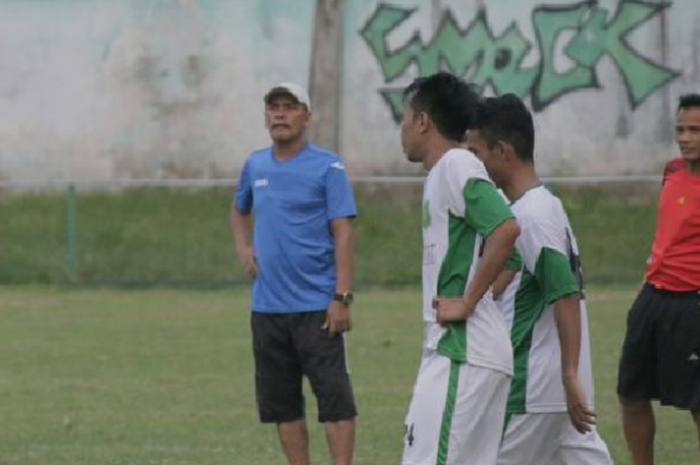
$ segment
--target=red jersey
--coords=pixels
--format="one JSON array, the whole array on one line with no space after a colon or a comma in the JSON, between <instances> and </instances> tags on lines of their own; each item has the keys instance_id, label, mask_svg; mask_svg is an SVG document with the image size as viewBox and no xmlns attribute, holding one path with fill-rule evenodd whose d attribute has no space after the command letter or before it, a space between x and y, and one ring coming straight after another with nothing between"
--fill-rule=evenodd
<instances>
[{"instance_id":1,"label":"red jersey","mask_svg":"<svg viewBox=\"0 0 700 465\"><path fill-rule=\"evenodd\" d=\"M664 172L664 180L659 199L656 232L650 259L647 265L646 279L650 283L665 289L679 292L700 290L700 176L691 176L683 164L678 163L677 159L668 163Z\"/></svg>"},{"instance_id":2,"label":"red jersey","mask_svg":"<svg viewBox=\"0 0 700 465\"><path fill-rule=\"evenodd\" d=\"M686 170L686 166L684 161L682 157L678 157L670 161L665 165L663 175L663 181L665 182L666 178L670 175L674 173L682 170Z\"/></svg>"}]
</instances>

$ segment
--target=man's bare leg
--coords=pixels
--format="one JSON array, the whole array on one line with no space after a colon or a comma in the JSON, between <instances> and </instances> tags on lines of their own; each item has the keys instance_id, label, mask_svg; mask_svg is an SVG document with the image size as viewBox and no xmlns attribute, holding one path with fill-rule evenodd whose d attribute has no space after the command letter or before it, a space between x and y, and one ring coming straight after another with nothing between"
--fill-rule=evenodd
<instances>
[{"instance_id":1,"label":"man's bare leg","mask_svg":"<svg viewBox=\"0 0 700 465\"><path fill-rule=\"evenodd\" d=\"M334 465L351 465L353 456L354 447L355 425L355 419L343 420L335 422L326 422L326 433L328 445L333 461Z\"/></svg>"},{"instance_id":2,"label":"man's bare leg","mask_svg":"<svg viewBox=\"0 0 700 465\"><path fill-rule=\"evenodd\" d=\"M309 435L305 419L301 419L277 424L280 441L285 455L290 465L310 465L309 448Z\"/></svg>"},{"instance_id":3,"label":"man's bare leg","mask_svg":"<svg viewBox=\"0 0 700 465\"><path fill-rule=\"evenodd\" d=\"M655 421L653 409L650 401L633 401L624 399L620 399L620 403L622 408L622 416L624 433L628 448L632 456L632 461L633 465L654 465L654 449Z\"/></svg>"},{"instance_id":4,"label":"man's bare leg","mask_svg":"<svg viewBox=\"0 0 700 465\"><path fill-rule=\"evenodd\" d=\"M691 412L697 429L698 439L698 449L700 453L700 409L699 409Z\"/></svg>"}]
</instances>

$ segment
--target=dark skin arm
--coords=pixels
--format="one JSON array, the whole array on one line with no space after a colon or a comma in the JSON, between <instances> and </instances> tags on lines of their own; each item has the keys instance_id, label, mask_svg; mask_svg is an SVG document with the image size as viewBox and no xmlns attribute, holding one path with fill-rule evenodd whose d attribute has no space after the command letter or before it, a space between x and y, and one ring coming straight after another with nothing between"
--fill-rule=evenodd
<instances>
[{"instance_id":1,"label":"dark skin arm","mask_svg":"<svg viewBox=\"0 0 700 465\"><path fill-rule=\"evenodd\" d=\"M493 284L501 272L513 249L516 240L520 232L520 228L513 218L507 220L493 230L489 236L484 249L483 254L472 279L467 286L463 297L459 298L437 297L433 298L433 306L436 311L437 321L441 323L463 321L467 319L474 311L477 304Z\"/></svg>"},{"instance_id":2,"label":"dark skin arm","mask_svg":"<svg viewBox=\"0 0 700 465\"><path fill-rule=\"evenodd\" d=\"M494 300L498 300L503 293L507 287L512 281L517 273L517 271L509 269L504 269L498 276L492 286L492 292Z\"/></svg>"},{"instance_id":3,"label":"dark skin arm","mask_svg":"<svg viewBox=\"0 0 700 465\"><path fill-rule=\"evenodd\" d=\"M350 218L338 218L331 221L331 227L333 234L335 246L336 276L337 280L336 287L336 293L340 294L345 293L350 291L354 268L354 233L352 227ZM327 313L327 319L325 325L331 336L351 330L352 324L349 306L345 306L340 302L333 300L330 304Z\"/></svg>"},{"instance_id":4,"label":"dark skin arm","mask_svg":"<svg viewBox=\"0 0 700 465\"><path fill-rule=\"evenodd\" d=\"M250 214L244 215L233 205L230 215L230 225L233 233L236 252L239 259L243 266L246 273L253 278L257 277L258 269L256 258L250 241L252 229L252 218Z\"/></svg>"},{"instance_id":5,"label":"dark skin arm","mask_svg":"<svg viewBox=\"0 0 700 465\"><path fill-rule=\"evenodd\" d=\"M554 303L553 308L561 349L561 356L562 378L566 394L569 415L572 424L577 431L582 434L591 430L596 423L596 414L588 408L585 394L578 375L581 340L581 329L580 298L578 293L563 297Z\"/></svg>"}]
</instances>

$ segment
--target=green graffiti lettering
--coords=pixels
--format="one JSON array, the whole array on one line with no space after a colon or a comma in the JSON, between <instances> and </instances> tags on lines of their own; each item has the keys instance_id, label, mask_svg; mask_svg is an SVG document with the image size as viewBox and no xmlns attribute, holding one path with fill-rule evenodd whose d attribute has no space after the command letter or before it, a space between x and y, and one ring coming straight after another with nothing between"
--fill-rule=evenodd
<instances>
[{"instance_id":1,"label":"green graffiti lettering","mask_svg":"<svg viewBox=\"0 0 700 465\"><path fill-rule=\"evenodd\" d=\"M669 4L653 4L638 2L622 2L613 20L607 25L607 11L599 9L593 12L586 24L566 48L565 53L580 63L592 69L605 54L610 56L624 79L632 107L636 108L653 92L678 76L678 73L658 65L641 55L624 42L624 38L632 31L667 8Z\"/></svg>"},{"instance_id":2,"label":"green graffiti lettering","mask_svg":"<svg viewBox=\"0 0 700 465\"><path fill-rule=\"evenodd\" d=\"M514 93L520 97L526 96L536 79L539 70L535 67L529 68L522 68L522 62L531 48L530 44L523 36L520 30L513 24L507 29L505 33L497 38L489 37L482 47L483 58L481 59L479 68L472 80L476 84L483 87L489 84L493 86L497 94ZM484 16L483 18L483 29L488 32Z\"/></svg>"},{"instance_id":3,"label":"green graffiti lettering","mask_svg":"<svg viewBox=\"0 0 700 465\"><path fill-rule=\"evenodd\" d=\"M393 118L397 123L401 121L402 117L403 101L403 89L380 89L380 93L383 98L389 107L392 113Z\"/></svg>"},{"instance_id":4,"label":"green graffiti lettering","mask_svg":"<svg viewBox=\"0 0 700 465\"><path fill-rule=\"evenodd\" d=\"M576 29L582 21L584 16L590 9L590 4L581 4L570 7L563 8L549 7L540 7L533 12L533 21L540 45L540 63L541 69L537 85L532 88L532 100L533 108L537 111L547 107L551 103L565 93L598 86L595 72L592 68L579 65L568 71L561 73L556 72L555 54L556 42L562 32L568 29Z\"/></svg>"},{"instance_id":5,"label":"green graffiti lettering","mask_svg":"<svg viewBox=\"0 0 700 465\"><path fill-rule=\"evenodd\" d=\"M403 9L385 5L380 5L361 33L373 52L381 68L386 81L390 82L402 74L415 59L416 55L421 55L420 48L420 39L415 36L406 44L393 53L389 53L385 37L414 13L416 9Z\"/></svg>"},{"instance_id":6,"label":"green graffiti lettering","mask_svg":"<svg viewBox=\"0 0 700 465\"><path fill-rule=\"evenodd\" d=\"M380 5L374 15L360 33L370 47L382 69L385 81L389 83L404 73L411 64L416 64L420 76L430 75L442 69L447 69L458 76L474 69L473 83L480 86L491 85L500 93L512 92L522 96L526 95L537 77L537 68L524 69L521 65L531 46L514 24L498 37L494 37L489 28L484 15L480 15L463 31L459 27L450 11L445 12L440 26L430 42L425 46L417 33L402 46L392 51L388 51L387 36L417 10ZM396 121L400 119L402 103L402 89L380 89L381 94L391 109Z\"/></svg>"},{"instance_id":7,"label":"green graffiti lettering","mask_svg":"<svg viewBox=\"0 0 700 465\"><path fill-rule=\"evenodd\" d=\"M474 20L464 29L460 28L450 10L446 8L441 22L429 43L425 43L417 31L404 44L390 51L387 37L416 12L417 8L408 9L380 4L360 32L379 64L386 84L389 84L406 73L414 65L421 77L445 69L459 76L468 75L471 82L481 87L491 86L497 94L514 93L522 98L530 95L533 109L540 111L565 94L588 88L600 87L595 68L603 56L610 56L624 79L632 109L644 102L649 95L675 78L680 74L653 62L636 51L625 40L627 35L667 8L669 4L655 4L632 0L622 0L612 20L608 21L608 11L597 6L596 2L588 1L566 6L542 6L534 9L532 19L538 43L539 62L531 67L524 67L522 63L533 47L514 22L499 36L494 35L488 24L485 10L480 10ZM402 88L385 87L379 90L396 121L400 121L403 102ZM557 52L564 31L572 31L575 35L563 46L563 51L573 65L569 64L566 71L557 71Z\"/></svg>"}]
</instances>

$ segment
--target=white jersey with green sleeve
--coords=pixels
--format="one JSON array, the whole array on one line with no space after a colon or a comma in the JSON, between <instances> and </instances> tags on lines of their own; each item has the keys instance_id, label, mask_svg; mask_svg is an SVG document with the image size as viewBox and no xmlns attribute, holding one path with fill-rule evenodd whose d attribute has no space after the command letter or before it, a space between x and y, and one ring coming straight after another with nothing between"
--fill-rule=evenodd
<instances>
[{"instance_id":1,"label":"white jersey with green sleeve","mask_svg":"<svg viewBox=\"0 0 700 465\"><path fill-rule=\"evenodd\" d=\"M538 413L567 412L567 406L561 373L561 350L552 304L561 298L576 293L581 293L581 343L579 363L579 376L589 404L593 403L593 388L586 306L584 300L578 247L567 216L559 199L542 185L531 189L510 205L522 231L516 242L516 249L522 261L514 267L512 260L507 267L520 269L497 302L503 312L510 330L514 353L514 373L507 408L508 413Z\"/></svg>"},{"instance_id":2,"label":"white jersey with green sleeve","mask_svg":"<svg viewBox=\"0 0 700 465\"><path fill-rule=\"evenodd\" d=\"M512 374L512 351L507 327L503 315L495 304L491 292L487 293L478 304L473 315L464 322L450 324L445 327L436 323L431 300L437 295L447 297L461 297L479 262L485 239L496 227L514 216L490 179L483 164L473 153L463 149L452 149L445 154L430 171L425 181L423 203L423 314L426 324L425 347L457 361Z\"/></svg>"}]
</instances>

